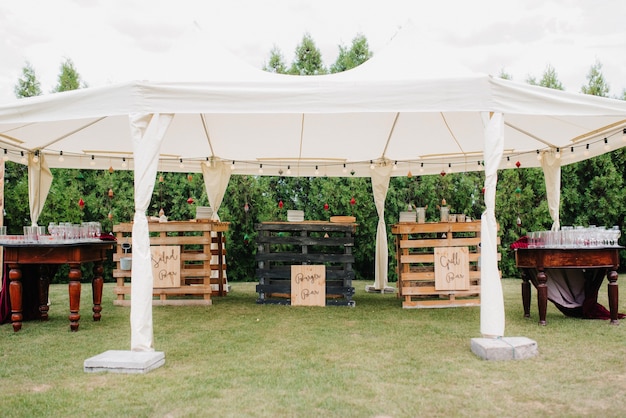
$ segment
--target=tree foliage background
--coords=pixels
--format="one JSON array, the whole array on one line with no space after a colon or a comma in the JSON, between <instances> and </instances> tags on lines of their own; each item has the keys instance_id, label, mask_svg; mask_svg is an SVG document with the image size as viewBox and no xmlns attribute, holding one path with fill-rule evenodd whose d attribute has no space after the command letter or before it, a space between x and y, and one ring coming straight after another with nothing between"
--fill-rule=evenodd
<instances>
[{"instance_id":1,"label":"tree foliage background","mask_svg":"<svg viewBox=\"0 0 626 418\"><path fill-rule=\"evenodd\" d=\"M355 271L357 279L373 280L377 216L370 179L347 176L343 178L260 176L232 176L219 213L222 220L231 222L227 237L227 254L228 276L230 281L255 281L256 223L273 220L285 220L288 209L306 210L306 219L324 220L333 215L356 215L358 225L355 241ZM133 220L133 172L112 168L108 171L53 169L54 181L38 223L100 221L105 231L110 231L114 224ZM623 230L626 210L626 157L623 147L604 155L562 167L561 225L617 225ZM518 277L513 254L509 249L509 245L530 231L550 229L551 223L545 195L544 173L538 168L514 167L499 172L496 201L496 215L500 228L502 258L500 265L503 277ZM411 175L391 179L385 207L385 222L390 225L398 221L399 213L410 207L426 207L427 221L437 221L441 200L445 199L453 212L479 219L484 209L482 190L484 179L483 171L429 176ZM315 75L345 71L360 65L372 56L365 35L356 35L350 46L340 45L337 60L326 69L320 52L311 36L306 33L295 50L293 61L288 65L278 47L272 48L263 70L282 74ZM156 217L162 208L171 220L194 219L196 205L209 205L201 174L159 173L148 214ZM21 234L23 225L29 224L27 170L25 165L6 162L5 189L5 224L11 234ZM86 87L71 59L66 59L61 65L54 93ZM16 97L29 97L43 94L34 69L27 61L15 88ZM610 89L603 76L601 63L594 62L581 93L607 96ZM563 90L556 70L548 65L540 80L529 75L527 83ZM390 282L396 280L394 238L388 229ZM64 281L68 274L61 269L53 281ZM110 261L105 267L105 277L110 278L113 265ZM90 268L85 268L83 273L86 280L90 279ZM503 69L499 77L512 78ZM82 209L77 205L81 197L85 203ZM626 101L626 90L620 98ZM626 266L623 253L621 266Z\"/></svg>"}]
</instances>

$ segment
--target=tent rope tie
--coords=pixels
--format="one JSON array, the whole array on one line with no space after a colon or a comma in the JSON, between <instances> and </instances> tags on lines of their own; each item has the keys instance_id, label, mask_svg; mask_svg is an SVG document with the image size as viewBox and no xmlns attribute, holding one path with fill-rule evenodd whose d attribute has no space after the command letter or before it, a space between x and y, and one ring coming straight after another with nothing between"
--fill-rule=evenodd
<instances>
[{"instance_id":1,"label":"tent rope tie","mask_svg":"<svg viewBox=\"0 0 626 418\"><path fill-rule=\"evenodd\" d=\"M517 358L516 353L516 349L514 345L507 341L508 340L502 339L504 338L500 336L496 338L502 341L507 344L512 348L513 354L513 358L514 360Z\"/></svg>"}]
</instances>

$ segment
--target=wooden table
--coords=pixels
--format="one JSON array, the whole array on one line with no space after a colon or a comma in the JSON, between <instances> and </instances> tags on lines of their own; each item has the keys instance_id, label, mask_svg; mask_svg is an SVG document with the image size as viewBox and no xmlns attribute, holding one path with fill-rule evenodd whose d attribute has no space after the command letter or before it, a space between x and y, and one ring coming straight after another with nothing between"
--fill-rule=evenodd
<instances>
[{"instance_id":1,"label":"wooden table","mask_svg":"<svg viewBox=\"0 0 626 418\"><path fill-rule=\"evenodd\" d=\"M49 281L60 264L69 264L69 295L70 313L69 318L71 331L77 331L79 326L79 314L82 276L81 269L81 264L87 262L94 262L93 270L94 276L92 281L93 301L93 321L99 321L101 317L101 306L103 283L103 261L107 259L107 250L112 250L113 242L94 240L92 241L65 243L16 243L4 242L0 243L4 248L4 264L8 267L9 289L11 304L11 318L14 331L19 331L22 326L22 265L31 264L39 265L39 307L42 320L48 320L48 293Z\"/></svg>"},{"instance_id":2,"label":"wooden table","mask_svg":"<svg viewBox=\"0 0 626 418\"><path fill-rule=\"evenodd\" d=\"M516 266L522 270L522 297L525 317L530 317L530 286L528 269L537 269L537 286L539 318L539 324L546 325L547 295L547 276L544 270L553 268L566 269L602 269L608 280L608 295L611 324L618 324L618 286L617 281L618 277L617 270L619 266L619 250L623 247L589 248L519 248L515 250Z\"/></svg>"}]
</instances>

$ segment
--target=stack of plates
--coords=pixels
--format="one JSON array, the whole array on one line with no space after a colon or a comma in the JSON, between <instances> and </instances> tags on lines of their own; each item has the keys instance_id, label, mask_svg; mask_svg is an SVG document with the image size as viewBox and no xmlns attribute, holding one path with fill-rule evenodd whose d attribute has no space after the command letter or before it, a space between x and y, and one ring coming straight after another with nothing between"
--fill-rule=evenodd
<instances>
[{"instance_id":1,"label":"stack of plates","mask_svg":"<svg viewBox=\"0 0 626 418\"><path fill-rule=\"evenodd\" d=\"M287 213L287 220L290 222L300 222L304 221L304 211L298 210L288 210Z\"/></svg>"},{"instance_id":2,"label":"stack of plates","mask_svg":"<svg viewBox=\"0 0 626 418\"><path fill-rule=\"evenodd\" d=\"M211 207L207 206L197 206L196 209L196 219L211 219L213 214L213 210Z\"/></svg>"},{"instance_id":3,"label":"stack of plates","mask_svg":"<svg viewBox=\"0 0 626 418\"><path fill-rule=\"evenodd\" d=\"M399 222L416 222L416 218L417 212L413 211L401 211L399 217Z\"/></svg>"}]
</instances>

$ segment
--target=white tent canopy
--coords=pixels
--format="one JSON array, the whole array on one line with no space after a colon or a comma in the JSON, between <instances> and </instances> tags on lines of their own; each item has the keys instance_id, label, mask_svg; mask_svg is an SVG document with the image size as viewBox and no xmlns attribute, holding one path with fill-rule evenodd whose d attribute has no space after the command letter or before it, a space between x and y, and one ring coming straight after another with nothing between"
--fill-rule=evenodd
<instances>
[{"instance_id":1,"label":"white tent canopy","mask_svg":"<svg viewBox=\"0 0 626 418\"><path fill-rule=\"evenodd\" d=\"M22 163L45 160L49 168L141 169L135 173L136 219L145 209L140 197L151 192L156 171L203 172L203 165L229 168L230 174L258 174L261 167L264 175L311 176L315 175L373 177L382 188L386 182L371 170L382 170L385 176L405 176L410 170L415 174L484 170L489 174L485 190L495 189L496 170L511 167L541 167L544 154L559 162L554 167L586 159L623 146L622 133L626 126L626 102L532 86L482 75L464 75L456 77L421 77L403 67L397 76L388 73L390 65L383 65L375 58L360 68L328 76L300 77L245 71L235 77L219 75L202 82L159 82L135 81L19 100L0 106L0 151L6 159ZM152 344L151 328L133 340L133 348L148 349ZM133 289L137 281L150 281L149 268L139 269L133 264ZM382 246L377 247L377 272L387 272ZM139 251L146 231L133 232L133 249ZM484 228L495 229L495 215L483 216ZM492 262L497 273L496 256L483 253L483 262ZM385 287L386 277L376 277L377 286ZM504 329L490 330L484 334L501 335ZM142 296L147 310L152 294ZM149 259L133 258L133 263L149 263ZM490 148L485 151L486 144L495 144L497 152ZM483 272L494 272L483 264ZM223 169L204 172L224 173ZM494 305L483 297L483 304Z\"/></svg>"}]
</instances>

